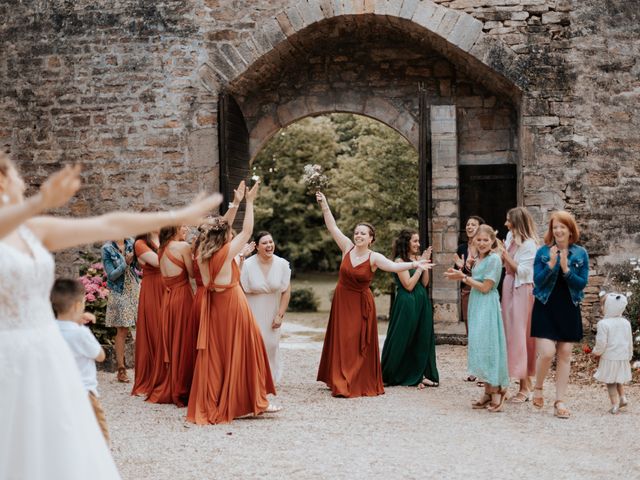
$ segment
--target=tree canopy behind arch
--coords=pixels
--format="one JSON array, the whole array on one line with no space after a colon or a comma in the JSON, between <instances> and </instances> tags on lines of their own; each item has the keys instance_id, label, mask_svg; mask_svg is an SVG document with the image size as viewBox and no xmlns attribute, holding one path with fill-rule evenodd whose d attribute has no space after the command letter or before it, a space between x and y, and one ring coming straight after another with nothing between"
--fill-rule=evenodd
<instances>
[{"instance_id":1,"label":"tree canopy behind arch","mask_svg":"<svg viewBox=\"0 0 640 480\"><path fill-rule=\"evenodd\" d=\"M339 226L346 235L350 236L356 224L363 221L371 223L376 227L377 237L374 249L389 256L393 239L402 228L418 228L418 163L417 152L403 137L386 125L366 117L350 114L331 114L301 120L278 132L258 154L253 164L253 172L262 179L263 187L256 203L256 230L267 230L272 233L279 249L279 254L289 260L296 271L333 271L339 267L340 253L324 226L322 215L313 195L301 181L305 164L320 164L331 184L325 193Z\"/></svg>"}]
</instances>

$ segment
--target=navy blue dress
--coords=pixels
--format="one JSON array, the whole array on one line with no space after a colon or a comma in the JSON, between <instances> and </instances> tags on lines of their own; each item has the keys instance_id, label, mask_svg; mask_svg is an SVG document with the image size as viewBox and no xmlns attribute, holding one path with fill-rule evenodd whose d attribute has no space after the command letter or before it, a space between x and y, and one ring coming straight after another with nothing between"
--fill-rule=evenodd
<instances>
[{"instance_id":1,"label":"navy blue dress","mask_svg":"<svg viewBox=\"0 0 640 480\"><path fill-rule=\"evenodd\" d=\"M580 307L576 305L572 302L571 295L567 284L565 280L564 275L560 274L546 304L542 304L536 297L532 313L531 334L532 337L549 339L550 340L564 342L577 342L581 340L583 336L583 331Z\"/></svg>"}]
</instances>

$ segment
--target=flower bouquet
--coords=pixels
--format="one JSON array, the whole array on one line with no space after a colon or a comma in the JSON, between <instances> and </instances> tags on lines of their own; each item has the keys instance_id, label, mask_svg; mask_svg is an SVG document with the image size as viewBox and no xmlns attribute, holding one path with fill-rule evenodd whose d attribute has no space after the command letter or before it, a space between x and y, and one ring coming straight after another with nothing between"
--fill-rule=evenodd
<instances>
[{"instance_id":1,"label":"flower bouquet","mask_svg":"<svg viewBox=\"0 0 640 480\"><path fill-rule=\"evenodd\" d=\"M329 178L324 174L321 166L317 164L308 164L304 166L304 172L301 181L306 185L308 193L314 195L316 192L324 190L329 186Z\"/></svg>"}]
</instances>

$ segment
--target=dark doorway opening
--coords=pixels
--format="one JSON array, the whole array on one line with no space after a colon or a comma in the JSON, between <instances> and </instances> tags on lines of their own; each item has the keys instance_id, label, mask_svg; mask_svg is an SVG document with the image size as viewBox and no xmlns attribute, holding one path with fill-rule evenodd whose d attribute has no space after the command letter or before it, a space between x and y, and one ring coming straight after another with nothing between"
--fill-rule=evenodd
<instances>
[{"instance_id":1,"label":"dark doorway opening","mask_svg":"<svg viewBox=\"0 0 640 480\"><path fill-rule=\"evenodd\" d=\"M498 165L463 165L459 166L460 188L460 211L461 217L460 243L466 242L466 236L464 230L466 219L472 215L479 215L490 225L499 232L498 235L501 240L506 237L507 229L504 225L506 218L506 212L517 205L517 166L513 164L500 164Z\"/></svg>"}]
</instances>

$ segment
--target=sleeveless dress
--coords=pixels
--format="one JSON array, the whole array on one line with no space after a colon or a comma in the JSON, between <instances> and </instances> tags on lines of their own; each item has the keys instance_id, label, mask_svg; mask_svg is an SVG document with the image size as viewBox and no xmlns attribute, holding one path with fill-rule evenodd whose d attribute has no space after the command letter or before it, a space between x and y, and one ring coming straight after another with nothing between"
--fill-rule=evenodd
<instances>
[{"instance_id":1,"label":"sleeveless dress","mask_svg":"<svg viewBox=\"0 0 640 480\"><path fill-rule=\"evenodd\" d=\"M0 240L0 479L56 479L75 480L120 478L95 416L72 354L56 325L49 297L54 278L54 259L27 227L20 226L18 232L32 254L25 254Z\"/></svg>"},{"instance_id":2,"label":"sleeveless dress","mask_svg":"<svg viewBox=\"0 0 640 480\"><path fill-rule=\"evenodd\" d=\"M318 372L317 380L326 383L334 396L346 397L375 396L384 393L380 363L376 313L373 295L369 287L374 274L370 267L370 257L356 267L352 266L349 251L342 260L339 273L339 279L334 294Z\"/></svg>"},{"instance_id":3,"label":"sleeveless dress","mask_svg":"<svg viewBox=\"0 0 640 480\"><path fill-rule=\"evenodd\" d=\"M183 407L187 405L195 355L195 351L192 315L193 295L187 270L183 261L173 256L167 248L162 248L159 252L160 260L165 255L173 263L182 269L180 274L169 277L162 277L166 292L163 299L162 308L162 329L163 347L160 353L159 359L162 363L156 362L154 385L153 389L146 400L153 403L173 403L179 407Z\"/></svg>"},{"instance_id":4,"label":"sleeveless dress","mask_svg":"<svg viewBox=\"0 0 640 480\"><path fill-rule=\"evenodd\" d=\"M290 283L291 271L288 261L280 257L274 255L272 264L266 278L258 263L258 256L254 255L244 261L241 274L241 283L249 304L257 323L260 328L263 340L268 354L270 367L275 383L281 380L283 368L279 345L282 328L272 329L272 323L279 310L282 293L288 289Z\"/></svg>"},{"instance_id":5,"label":"sleeveless dress","mask_svg":"<svg viewBox=\"0 0 640 480\"><path fill-rule=\"evenodd\" d=\"M506 273L503 282L501 303L505 334L507 344L508 366L510 377L522 379L535 374L536 357L535 352L535 339L530 336L532 311L534 302L533 289L533 283L527 283L515 288L516 273L509 264L505 262ZM515 241L511 241L507 251L513 258L516 254L518 247Z\"/></svg>"},{"instance_id":6,"label":"sleeveless dress","mask_svg":"<svg viewBox=\"0 0 640 480\"><path fill-rule=\"evenodd\" d=\"M267 394L276 394L269 366L269 361L260 332L239 282L240 272L235 261L231 261L232 275L229 285L218 285L213 282L225 262L230 246L228 242L208 260L209 282L203 298L197 347L198 352L187 412L187 420L197 424L210 424L229 423L235 418L250 414L256 415L265 411L269 405Z\"/></svg>"},{"instance_id":7,"label":"sleeveless dress","mask_svg":"<svg viewBox=\"0 0 640 480\"><path fill-rule=\"evenodd\" d=\"M393 274L396 285L396 295L392 308L387 335L384 344L381 358L382 374L383 380L386 385L418 385L424 377L434 382L439 382L439 377L436 362L435 336L431 303L428 296L427 290L420 281L416 285L412 291L405 290L397 274ZM415 269L409 270L410 277L414 274Z\"/></svg>"},{"instance_id":8,"label":"sleeveless dress","mask_svg":"<svg viewBox=\"0 0 640 480\"><path fill-rule=\"evenodd\" d=\"M146 395L152 390L153 372L154 363L158 352L157 347L160 343L161 333L162 300L165 289L159 268L144 263L141 268L143 273L138 306L138 315L136 325L135 348L135 374L134 383L131 395ZM147 252L153 251L144 240L136 240L135 245L135 252L138 257Z\"/></svg>"},{"instance_id":9,"label":"sleeveless dress","mask_svg":"<svg viewBox=\"0 0 640 480\"><path fill-rule=\"evenodd\" d=\"M496 253L491 253L475 264L472 270L472 278L477 281L493 280L493 286L486 294L472 287L469 299L468 321L469 325L468 344L468 372L493 386L507 387L509 383L507 360L506 344L499 297L497 288L501 277L502 265L500 257Z\"/></svg>"}]
</instances>

